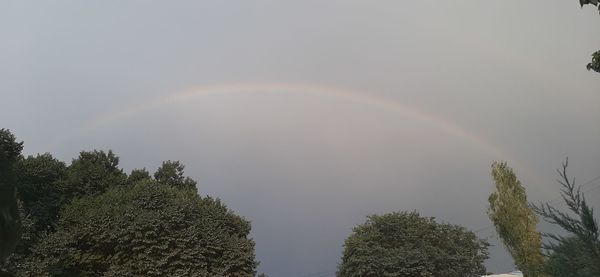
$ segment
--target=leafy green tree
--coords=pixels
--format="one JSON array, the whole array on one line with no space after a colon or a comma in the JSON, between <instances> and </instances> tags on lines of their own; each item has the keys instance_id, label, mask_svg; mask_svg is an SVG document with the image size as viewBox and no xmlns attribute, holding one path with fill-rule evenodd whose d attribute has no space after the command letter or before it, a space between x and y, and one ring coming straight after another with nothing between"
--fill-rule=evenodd
<instances>
[{"instance_id":1,"label":"leafy green tree","mask_svg":"<svg viewBox=\"0 0 600 277\"><path fill-rule=\"evenodd\" d=\"M17 203L15 186L16 182L16 173L15 166L23 148L23 142L17 142L15 137L8 129L0 129L0 260L3 260L13 252L19 239L21 226L20 222L19 211Z\"/></svg>"},{"instance_id":2,"label":"leafy green tree","mask_svg":"<svg viewBox=\"0 0 600 277\"><path fill-rule=\"evenodd\" d=\"M185 166L178 161L172 161L164 161L154 174L154 178L160 183L166 184L171 186L183 188L196 190L196 182L192 179L184 175L184 170Z\"/></svg>"},{"instance_id":3,"label":"leafy green tree","mask_svg":"<svg viewBox=\"0 0 600 277\"><path fill-rule=\"evenodd\" d=\"M22 276L254 276L257 264L254 252L254 243L248 236L251 228L250 223L243 218L236 215L218 200L200 197L195 191L175 187L159 183L153 180L138 182L132 186L114 186L105 193L77 198L63 210L56 232L51 235L34 249L34 255L27 263L27 269Z\"/></svg>"},{"instance_id":4,"label":"leafy green tree","mask_svg":"<svg viewBox=\"0 0 600 277\"><path fill-rule=\"evenodd\" d=\"M61 207L64 203L63 191L60 182L66 178L67 172L67 167L64 162L57 160L49 152L41 155L31 156L20 159L17 165L17 183L18 195L26 214L34 221L34 230L47 231L52 230L58 219L58 214Z\"/></svg>"},{"instance_id":5,"label":"leafy green tree","mask_svg":"<svg viewBox=\"0 0 600 277\"><path fill-rule=\"evenodd\" d=\"M593 70L600 73L600 50L592 54L592 59L591 63L588 63L587 68L589 70ZM578 0L582 8L586 5L590 5L598 7L600 13L600 5L598 0Z\"/></svg>"},{"instance_id":6,"label":"leafy green tree","mask_svg":"<svg viewBox=\"0 0 600 277\"><path fill-rule=\"evenodd\" d=\"M488 258L487 248L489 244L485 241L477 238L475 234L459 226L435 222L433 218L422 217L416 212L396 212L387 214L369 216L365 223L354 228L352 233L345 241L342 260L338 268L337 275L341 277L378 277L385 276L408 277L419 276L428 277L432 276L461 277L480 276L486 273L483 262Z\"/></svg>"},{"instance_id":7,"label":"leafy green tree","mask_svg":"<svg viewBox=\"0 0 600 277\"><path fill-rule=\"evenodd\" d=\"M588 64L587 67L588 70L593 70L600 73L600 50L599 50L592 55L592 59L591 63Z\"/></svg>"},{"instance_id":8,"label":"leafy green tree","mask_svg":"<svg viewBox=\"0 0 600 277\"><path fill-rule=\"evenodd\" d=\"M35 228L35 223L31 216L25 212L21 202L19 200L19 209L22 228L21 236L13 253L3 261L0 261L0 276L6 276L2 274L9 276L15 276L18 272L22 272L26 269L23 267L24 263L31 254L32 247L38 242L46 237L46 232L37 230Z\"/></svg>"},{"instance_id":9,"label":"leafy green tree","mask_svg":"<svg viewBox=\"0 0 600 277\"><path fill-rule=\"evenodd\" d=\"M80 152L79 158L73 160L67 171L67 177L64 183L65 195L69 200L74 197L78 197L102 193L114 186L121 186L126 184L127 178L126 174L118 167L119 163L119 158L110 150L107 152L94 150L89 152L85 151Z\"/></svg>"},{"instance_id":10,"label":"leafy green tree","mask_svg":"<svg viewBox=\"0 0 600 277\"><path fill-rule=\"evenodd\" d=\"M503 243L512 257L517 267L524 272L524 276L539 276L544 263L544 257L541 249L542 245L541 234L537 231L536 227L539 221L533 209L529 206L525 189L517 178L512 169L504 162L494 162L492 166L492 176L495 182L495 186L496 190L489 197L489 202L490 206L488 212L489 217L493 223Z\"/></svg>"},{"instance_id":11,"label":"leafy green tree","mask_svg":"<svg viewBox=\"0 0 600 277\"><path fill-rule=\"evenodd\" d=\"M58 215L61 207L65 203L61 187L59 185L66 175L66 165L62 162L55 159L49 153L33 156L25 158L21 157L18 161L16 167L17 176L16 181L20 207L20 216L22 220L23 229L23 233L19 242L16 247L15 252L0 265L0 270L5 272L14 273L21 271L23 262L31 253L33 246L46 236L46 234L53 231L58 219Z\"/></svg>"},{"instance_id":12,"label":"leafy green tree","mask_svg":"<svg viewBox=\"0 0 600 277\"><path fill-rule=\"evenodd\" d=\"M134 169L127 178L127 184L132 185L138 182L146 180L151 180L152 178L149 172L144 168L142 169Z\"/></svg>"},{"instance_id":13,"label":"leafy green tree","mask_svg":"<svg viewBox=\"0 0 600 277\"><path fill-rule=\"evenodd\" d=\"M593 261L582 251L585 247L584 243L581 240L574 236L570 236L562 239L559 243L555 243L551 248L548 258L544 267L545 272L551 276L562 277L592 277L599 276L592 267Z\"/></svg>"},{"instance_id":14,"label":"leafy green tree","mask_svg":"<svg viewBox=\"0 0 600 277\"><path fill-rule=\"evenodd\" d=\"M558 225L568 232L570 236L565 236L550 234L545 234L552 240L544 246L549 252L550 257L546 267L547 272L554 276L580 276L584 277L593 276L600 276L600 248L599 229L598 224L594 217L593 208L589 206L585 198L584 194L580 191L580 187L576 187L574 179L570 179L567 174L568 158L562 165L562 170L558 170L560 177L559 182L563 188L561 195L571 213L563 212L547 203L542 205L534 206L536 212L543 216L547 222ZM579 275L571 275L575 273Z\"/></svg>"}]
</instances>

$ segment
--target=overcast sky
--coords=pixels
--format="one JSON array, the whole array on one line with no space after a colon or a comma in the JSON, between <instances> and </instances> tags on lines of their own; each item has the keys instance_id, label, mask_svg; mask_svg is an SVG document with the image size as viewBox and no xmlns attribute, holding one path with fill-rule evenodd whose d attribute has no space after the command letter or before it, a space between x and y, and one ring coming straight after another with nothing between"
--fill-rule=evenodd
<instances>
[{"instance_id":1,"label":"overcast sky","mask_svg":"<svg viewBox=\"0 0 600 277\"><path fill-rule=\"evenodd\" d=\"M320 0L284 1L12 1L0 0L0 127L9 128L25 143L25 154L49 152L68 162L81 150L112 149L120 156L124 170L143 167L154 171L163 160L181 160L186 166L186 173L198 181L199 192L221 198L238 213L252 221L260 272L275 276L333 276L341 254L344 238L370 214L408 209L474 230L491 225L486 215L487 198L493 187L489 172L491 161L504 158L515 168L534 202L556 198L555 170L568 154L572 173L581 183L600 175L600 75L584 70L592 52L600 48L600 17L592 7L580 9L576 0L494 1L388 1ZM513 270L513 265L501 246L494 247L487 268L494 272ZM598 206L600 190L594 190L587 197ZM477 234L496 243L492 229Z\"/></svg>"}]
</instances>

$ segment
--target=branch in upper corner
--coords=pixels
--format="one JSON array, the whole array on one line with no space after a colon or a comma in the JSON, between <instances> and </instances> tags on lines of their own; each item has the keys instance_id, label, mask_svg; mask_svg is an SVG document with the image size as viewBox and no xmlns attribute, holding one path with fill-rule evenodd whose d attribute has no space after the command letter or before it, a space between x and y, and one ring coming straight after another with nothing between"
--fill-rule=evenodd
<instances>
[{"instance_id":1,"label":"branch in upper corner","mask_svg":"<svg viewBox=\"0 0 600 277\"><path fill-rule=\"evenodd\" d=\"M592 59L591 63L588 64L586 68L589 70L592 70L597 72L600 73L600 50L592 54Z\"/></svg>"}]
</instances>

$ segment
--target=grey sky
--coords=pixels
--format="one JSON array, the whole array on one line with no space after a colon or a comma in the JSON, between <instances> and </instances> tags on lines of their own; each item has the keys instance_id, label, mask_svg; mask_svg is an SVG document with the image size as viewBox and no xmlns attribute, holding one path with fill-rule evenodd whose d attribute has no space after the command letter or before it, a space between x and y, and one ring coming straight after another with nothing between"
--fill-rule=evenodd
<instances>
[{"instance_id":1,"label":"grey sky","mask_svg":"<svg viewBox=\"0 0 600 277\"><path fill-rule=\"evenodd\" d=\"M412 210L475 230L490 224L485 213L487 196L493 187L488 173L491 161L499 157L422 119L377 105L313 93L267 92L210 94L131 113L94 128L87 128L96 120L193 87L247 83L295 83L351 90L426 111L478 135L510 156L533 201L556 198L555 169L567 154L572 162L571 172L583 183L600 173L600 76L584 70L592 52L600 48L599 17L593 8L580 10L576 0L526 1L315 1L220 1L0 1L0 126L12 129L26 144L25 153L50 152L67 162L81 150L112 148L120 157L125 170L143 166L153 171L163 159L177 159L187 165L187 173L199 182L199 192L222 198L235 211L251 220L261 271L275 277L334 271L341 253L341 245L353 226L364 221L365 215L398 210ZM513 267L501 247L495 247L488 265L491 271L509 271ZM600 196L598 190L589 195L596 205Z\"/></svg>"}]
</instances>

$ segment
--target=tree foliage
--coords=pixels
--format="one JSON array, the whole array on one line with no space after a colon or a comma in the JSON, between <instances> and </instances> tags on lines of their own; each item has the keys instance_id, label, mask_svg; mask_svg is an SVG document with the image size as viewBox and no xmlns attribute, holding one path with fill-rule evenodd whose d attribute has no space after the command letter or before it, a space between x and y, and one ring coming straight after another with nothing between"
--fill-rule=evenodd
<instances>
[{"instance_id":1,"label":"tree foliage","mask_svg":"<svg viewBox=\"0 0 600 277\"><path fill-rule=\"evenodd\" d=\"M22 226L21 229L22 230L20 238L13 253L1 262L0 260L0 276L6 276L2 273L13 273L7 276L14 276L15 273L20 272L25 272L24 262L31 255L31 251L34 245L46 237L46 232L38 230L36 230L34 221L30 215L26 213L21 202L19 201L19 212Z\"/></svg>"},{"instance_id":2,"label":"tree foliage","mask_svg":"<svg viewBox=\"0 0 600 277\"><path fill-rule=\"evenodd\" d=\"M19 199L22 203L24 211L34 223L34 229L42 231L48 231L52 230L58 219L58 214L62 205L65 200L63 194L61 183L66 177L67 171L67 167L64 162L57 160L49 152L41 155L31 156L20 159L17 165L17 186Z\"/></svg>"},{"instance_id":3,"label":"tree foliage","mask_svg":"<svg viewBox=\"0 0 600 277\"><path fill-rule=\"evenodd\" d=\"M138 182L146 180L151 180L152 178L149 173L145 168L143 169L136 169L132 170L130 174L127 178L127 182L130 186Z\"/></svg>"},{"instance_id":4,"label":"tree foliage","mask_svg":"<svg viewBox=\"0 0 600 277\"><path fill-rule=\"evenodd\" d=\"M4 259L12 253L15 248L20 235L20 219L16 196L16 172L15 167L19 156L23 148L23 142L17 142L15 137L8 129L0 129L0 261Z\"/></svg>"},{"instance_id":5,"label":"tree foliage","mask_svg":"<svg viewBox=\"0 0 600 277\"><path fill-rule=\"evenodd\" d=\"M137 182L133 187L116 187L103 194L76 199L65 208L56 232L34 250L35 257L31 270L35 275L56 276L254 276L256 264L254 256L254 242L248 238L250 230L249 222L231 212L220 201L201 197L191 191L172 187L152 181Z\"/></svg>"},{"instance_id":6,"label":"tree foliage","mask_svg":"<svg viewBox=\"0 0 600 277\"><path fill-rule=\"evenodd\" d=\"M23 270L22 267L23 261L31 254L31 250L35 244L46 237L46 234L53 231L58 220L59 212L65 201L59 184L65 177L67 168L64 162L58 161L49 154L45 154L19 158L16 167L16 184L19 200L19 207L23 230L20 240L17 245L14 253L0 265L0 269L10 272L18 272Z\"/></svg>"},{"instance_id":7,"label":"tree foliage","mask_svg":"<svg viewBox=\"0 0 600 277\"><path fill-rule=\"evenodd\" d=\"M600 50L592 54L592 59L591 63L588 64L587 67L588 70L593 70L599 73L600 73Z\"/></svg>"},{"instance_id":8,"label":"tree foliage","mask_svg":"<svg viewBox=\"0 0 600 277\"><path fill-rule=\"evenodd\" d=\"M545 265L544 269L547 274L558 277L594 277L599 276L597 271L592 268L594 264L584 252L585 245L581 240L574 236L566 237L559 242L552 246Z\"/></svg>"},{"instance_id":9,"label":"tree foliage","mask_svg":"<svg viewBox=\"0 0 600 277\"><path fill-rule=\"evenodd\" d=\"M159 182L168 185L188 189L196 190L196 182L192 179L184 175L184 170L185 166L178 161L172 161L164 161L154 174L154 178Z\"/></svg>"},{"instance_id":10,"label":"tree foliage","mask_svg":"<svg viewBox=\"0 0 600 277\"><path fill-rule=\"evenodd\" d=\"M562 165L562 169L558 171L560 177L558 180L562 187L561 196L571 213L561 211L548 203L534 206L535 210L548 222L559 226L569 233L569 236L565 236L550 234L545 234L552 240L544 246L549 252L550 257L546 268L547 272L555 276L569 276L568 274L578 273L572 276L600 276L600 249L599 228L594 216L593 208L588 205L584 195L576 185L574 179L570 179L567 173L568 159Z\"/></svg>"},{"instance_id":11,"label":"tree foliage","mask_svg":"<svg viewBox=\"0 0 600 277\"><path fill-rule=\"evenodd\" d=\"M20 156L23 143L17 143L13 135L6 130L0 130L0 177L1 234L2 259L0 263L0 275L6 274L18 276L254 276L257 264L254 252L254 241L249 237L250 223L242 217L236 215L218 200L199 196L196 191L196 182L183 174L184 165L179 162L165 161L153 176L145 169L134 169L129 176L119 167L119 158L111 151L83 151L69 166L48 154L25 157ZM16 239L21 232L21 239L16 245Z\"/></svg>"},{"instance_id":12,"label":"tree foliage","mask_svg":"<svg viewBox=\"0 0 600 277\"><path fill-rule=\"evenodd\" d=\"M597 72L600 73L600 50L592 54L592 61L588 64L586 68L589 70L592 70ZM581 7L583 7L587 5L596 6L600 13L600 5L598 0L579 0Z\"/></svg>"},{"instance_id":13,"label":"tree foliage","mask_svg":"<svg viewBox=\"0 0 600 277\"><path fill-rule=\"evenodd\" d=\"M77 159L74 159L68 169L66 180L64 184L66 197L71 198L102 193L111 187L126 185L127 177L119 167L119 159L110 149L108 152L93 150L95 151L82 151Z\"/></svg>"},{"instance_id":14,"label":"tree foliage","mask_svg":"<svg viewBox=\"0 0 600 277\"><path fill-rule=\"evenodd\" d=\"M497 232L508 251L511 255L517 267L524 272L524 276L538 276L543 266L544 258L541 248L542 244L541 235L536 228L539 221L534 211L528 204L525 188L523 187L511 168L504 162L494 162L492 166L492 176L495 182L495 186L496 190L489 197L489 206L488 214L495 227Z\"/></svg>"},{"instance_id":15,"label":"tree foliage","mask_svg":"<svg viewBox=\"0 0 600 277\"><path fill-rule=\"evenodd\" d=\"M352 233L345 241L342 260L337 272L338 276L348 277L352 276L369 277L395 276L399 277L426 276L445 276L450 277L479 276L485 273L484 260L488 258L487 248L488 244L483 240L478 239L475 234L462 227L454 225L437 223L431 218L421 217L417 212L397 212L381 215L375 215L369 216L367 222L354 228Z\"/></svg>"}]
</instances>

